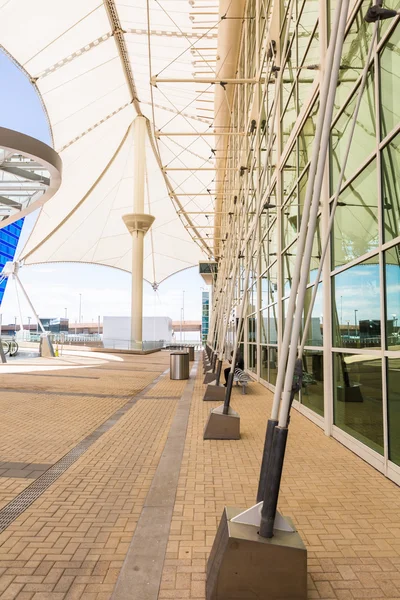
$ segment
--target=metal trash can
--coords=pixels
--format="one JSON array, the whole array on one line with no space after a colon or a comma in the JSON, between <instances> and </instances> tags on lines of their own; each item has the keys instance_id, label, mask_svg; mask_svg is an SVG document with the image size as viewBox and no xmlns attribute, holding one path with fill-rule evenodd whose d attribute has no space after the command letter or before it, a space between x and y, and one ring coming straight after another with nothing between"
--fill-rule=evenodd
<instances>
[{"instance_id":1,"label":"metal trash can","mask_svg":"<svg viewBox=\"0 0 400 600\"><path fill-rule=\"evenodd\" d=\"M186 349L188 349L189 357L189 361L193 361L195 360L194 351L194 347L192 346L190 346Z\"/></svg>"},{"instance_id":2,"label":"metal trash can","mask_svg":"<svg viewBox=\"0 0 400 600\"><path fill-rule=\"evenodd\" d=\"M172 352L170 355L170 380L183 380L189 378L189 353L184 351L180 352Z\"/></svg>"}]
</instances>

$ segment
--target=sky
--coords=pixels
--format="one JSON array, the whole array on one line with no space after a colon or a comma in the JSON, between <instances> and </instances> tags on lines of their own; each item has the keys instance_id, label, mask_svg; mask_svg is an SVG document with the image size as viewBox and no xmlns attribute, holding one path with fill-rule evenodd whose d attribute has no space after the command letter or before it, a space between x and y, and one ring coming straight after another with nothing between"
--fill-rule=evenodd
<instances>
[{"instance_id":1,"label":"sky","mask_svg":"<svg viewBox=\"0 0 400 600\"><path fill-rule=\"evenodd\" d=\"M80 298L82 322L96 321L104 316L126 316L130 314L130 298L131 274L108 267L82 264L64 264L50 263L46 265L26 266L19 271L20 278L39 316L54 318L67 316L72 322L78 319ZM0 79L3 83L0 98L0 126L14 129L37 138L51 145L51 138L44 112L40 100L33 87L23 73L0 51ZM144 285L144 316L167 316L174 320L180 320L183 306L185 320L201 320L201 291L208 289L198 272L198 266L178 273L161 283L156 293L146 281ZM33 317L33 313L20 292L17 296L13 281L9 282L0 308L3 324L14 323L15 318L21 311L24 322L28 322L28 317ZM37 214L26 217L19 247L21 249L33 225Z\"/></svg>"}]
</instances>

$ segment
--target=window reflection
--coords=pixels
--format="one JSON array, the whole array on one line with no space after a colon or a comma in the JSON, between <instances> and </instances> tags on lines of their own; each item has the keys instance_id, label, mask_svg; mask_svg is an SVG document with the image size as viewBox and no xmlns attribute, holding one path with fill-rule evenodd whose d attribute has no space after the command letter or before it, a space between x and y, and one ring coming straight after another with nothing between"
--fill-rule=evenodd
<instances>
[{"instance_id":1,"label":"window reflection","mask_svg":"<svg viewBox=\"0 0 400 600\"><path fill-rule=\"evenodd\" d=\"M257 320L256 315L253 315L248 318L248 342L256 342Z\"/></svg>"},{"instance_id":2,"label":"window reflection","mask_svg":"<svg viewBox=\"0 0 400 600\"><path fill-rule=\"evenodd\" d=\"M297 80L298 92L299 112L307 100L310 94L311 89L314 83L315 77L318 72L318 69L312 69L308 70L304 69L299 72ZM308 48L304 61L304 65L308 67L313 67L319 63L320 49L318 27L317 26L310 45ZM300 56L299 58L299 66L300 64Z\"/></svg>"},{"instance_id":3,"label":"window reflection","mask_svg":"<svg viewBox=\"0 0 400 600\"><path fill-rule=\"evenodd\" d=\"M344 41L341 64L335 101L335 109L340 108L344 103L359 77L361 72L365 65L369 46L372 35L372 30L364 20L364 16L370 4L370 0L364 0L352 23L351 27Z\"/></svg>"},{"instance_id":4,"label":"window reflection","mask_svg":"<svg viewBox=\"0 0 400 600\"><path fill-rule=\"evenodd\" d=\"M303 377L301 395L301 403L320 415L324 416L324 386L323 382L324 378L323 373L323 355L321 351L305 350L303 356Z\"/></svg>"},{"instance_id":5,"label":"window reflection","mask_svg":"<svg viewBox=\"0 0 400 600\"><path fill-rule=\"evenodd\" d=\"M322 245L320 227L320 216L317 220L316 230L314 236L312 252L310 266L309 283L315 282L320 264L322 253Z\"/></svg>"},{"instance_id":6,"label":"window reflection","mask_svg":"<svg viewBox=\"0 0 400 600\"><path fill-rule=\"evenodd\" d=\"M254 372L256 372L257 368L257 346L254 344L249 344L248 347L248 369Z\"/></svg>"},{"instance_id":7,"label":"window reflection","mask_svg":"<svg viewBox=\"0 0 400 600\"><path fill-rule=\"evenodd\" d=\"M310 325L308 329L306 343L307 346L322 346L323 342L323 326L322 322L323 308L323 301L322 286L320 283L317 293L312 312L312 315ZM305 321L310 307L314 286L307 289L304 303L303 324L303 330L305 325Z\"/></svg>"},{"instance_id":8,"label":"window reflection","mask_svg":"<svg viewBox=\"0 0 400 600\"><path fill-rule=\"evenodd\" d=\"M266 306L276 301L277 295L277 263L275 262L266 273L262 274L261 281L262 306Z\"/></svg>"},{"instance_id":9,"label":"window reflection","mask_svg":"<svg viewBox=\"0 0 400 600\"><path fill-rule=\"evenodd\" d=\"M376 161L374 160L339 196L339 202L335 214L333 247L334 245L334 267L338 267L359 257L376 248L379 242Z\"/></svg>"},{"instance_id":10,"label":"window reflection","mask_svg":"<svg viewBox=\"0 0 400 600\"><path fill-rule=\"evenodd\" d=\"M299 172L301 172L311 159L311 154L312 144L315 138L315 132L317 116L319 105L318 103L314 105L309 114L302 129L300 130L298 139L299 157Z\"/></svg>"},{"instance_id":11,"label":"window reflection","mask_svg":"<svg viewBox=\"0 0 400 600\"><path fill-rule=\"evenodd\" d=\"M282 204L284 204L292 191L296 181L297 177L297 168L296 147L291 152L282 170L282 179L283 199Z\"/></svg>"},{"instance_id":12,"label":"window reflection","mask_svg":"<svg viewBox=\"0 0 400 600\"><path fill-rule=\"evenodd\" d=\"M400 173L400 135L397 135L385 148L382 153L383 190L383 199L384 219L385 225L384 229L385 241L389 241L400 235L400 191L399 187Z\"/></svg>"},{"instance_id":13,"label":"window reflection","mask_svg":"<svg viewBox=\"0 0 400 600\"><path fill-rule=\"evenodd\" d=\"M262 311L261 312L261 321L260 325L261 329L261 343L277 343L277 306L276 304Z\"/></svg>"},{"instance_id":14,"label":"window reflection","mask_svg":"<svg viewBox=\"0 0 400 600\"><path fill-rule=\"evenodd\" d=\"M274 306L269 307L268 312L268 343L277 343L277 329L278 325L277 314L277 304L272 305Z\"/></svg>"},{"instance_id":15,"label":"window reflection","mask_svg":"<svg viewBox=\"0 0 400 600\"><path fill-rule=\"evenodd\" d=\"M334 423L344 431L348 433L377 452L383 455L383 423L382 400L382 378L381 359L373 356L365 355L353 355L342 353L334 353Z\"/></svg>"},{"instance_id":16,"label":"window reflection","mask_svg":"<svg viewBox=\"0 0 400 600\"><path fill-rule=\"evenodd\" d=\"M386 326L387 348L391 350L400 350L400 333L399 328L400 322L400 245L397 245L385 252L386 295Z\"/></svg>"},{"instance_id":17,"label":"window reflection","mask_svg":"<svg viewBox=\"0 0 400 600\"><path fill-rule=\"evenodd\" d=\"M286 247L296 239L298 234L299 218L299 205L296 191L295 189L290 198L287 202L282 209L283 225L283 246Z\"/></svg>"},{"instance_id":18,"label":"window reflection","mask_svg":"<svg viewBox=\"0 0 400 600\"><path fill-rule=\"evenodd\" d=\"M389 459L399 465L400 465L400 357L398 358L392 358L388 359L387 364L388 394L388 417L389 439Z\"/></svg>"},{"instance_id":19,"label":"window reflection","mask_svg":"<svg viewBox=\"0 0 400 600\"><path fill-rule=\"evenodd\" d=\"M333 278L332 311L333 342L335 347L350 348L381 348L380 299L380 286L378 256L376 256L340 273Z\"/></svg>"},{"instance_id":20,"label":"window reflection","mask_svg":"<svg viewBox=\"0 0 400 600\"><path fill-rule=\"evenodd\" d=\"M268 382L274 386L276 382L277 369L278 363L278 355L277 348L273 346L261 346L261 362L260 375L263 380Z\"/></svg>"},{"instance_id":21,"label":"window reflection","mask_svg":"<svg viewBox=\"0 0 400 600\"><path fill-rule=\"evenodd\" d=\"M292 130L296 120L297 116L296 89L293 89L287 104L284 110L282 121L282 148L284 148L287 142ZM293 76L289 76L285 81L291 82ZM289 68L286 72L291 73L292 69Z\"/></svg>"},{"instance_id":22,"label":"window reflection","mask_svg":"<svg viewBox=\"0 0 400 600\"><path fill-rule=\"evenodd\" d=\"M382 132L382 137L384 137L394 129L398 124L400 120L400 107L399 103L400 93L400 80L399 76L400 68L400 57L399 53L400 37L400 32L398 26L387 42L384 50L381 55L380 64L380 71L382 91L381 96ZM384 6L388 7L386 1Z\"/></svg>"},{"instance_id":23,"label":"window reflection","mask_svg":"<svg viewBox=\"0 0 400 600\"><path fill-rule=\"evenodd\" d=\"M264 344L268 342L268 309L267 309L260 311L260 344Z\"/></svg>"},{"instance_id":24,"label":"window reflection","mask_svg":"<svg viewBox=\"0 0 400 600\"><path fill-rule=\"evenodd\" d=\"M345 179L349 179L355 172L366 158L375 150L376 142L375 104L374 89L374 72L371 68L363 93L360 108L357 119L357 122L351 144L351 150L346 164L345 175ZM331 156L332 186L331 193L335 192L349 139L357 97L356 93L345 108L342 114L332 129L332 152Z\"/></svg>"},{"instance_id":25,"label":"window reflection","mask_svg":"<svg viewBox=\"0 0 400 600\"><path fill-rule=\"evenodd\" d=\"M389 19L387 20L380 20L379 25L380 39L382 39L384 32L388 29L391 24L391 20ZM400 10L400 0L385 0L384 4L386 9L387 8L396 10Z\"/></svg>"},{"instance_id":26,"label":"window reflection","mask_svg":"<svg viewBox=\"0 0 400 600\"><path fill-rule=\"evenodd\" d=\"M290 293L296 258L296 248L297 244L295 243L287 249L284 253L282 257L283 264L284 294L287 295Z\"/></svg>"}]
</instances>

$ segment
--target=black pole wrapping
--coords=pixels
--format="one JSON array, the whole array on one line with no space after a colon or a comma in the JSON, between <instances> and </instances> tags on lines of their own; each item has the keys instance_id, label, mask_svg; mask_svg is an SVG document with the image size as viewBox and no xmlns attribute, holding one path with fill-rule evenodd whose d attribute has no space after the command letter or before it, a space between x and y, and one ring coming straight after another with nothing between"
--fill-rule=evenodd
<instances>
[{"instance_id":1,"label":"black pole wrapping","mask_svg":"<svg viewBox=\"0 0 400 600\"><path fill-rule=\"evenodd\" d=\"M220 378L221 374L222 366L223 361L222 360L218 360L218 364L216 372L216 385L218 386L220 382Z\"/></svg>"},{"instance_id":2,"label":"black pole wrapping","mask_svg":"<svg viewBox=\"0 0 400 600\"><path fill-rule=\"evenodd\" d=\"M264 498L265 494L265 487L269 462L271 453L272 442L274 430L278 424L278 420L269 419L267 424L262 461L260 472L258 489L257 496L257 503L261 502Z\"/></svg>"},{"instance_id":3,"label":"black pole wrapping","mask_svg":"<svg viewBox=\"0 0 400 600\"><path fill-rule=\"evenodd\" d=\"M235 374L231 371L228 376L228 378L225 397L224 402L223 414L227 415L229 412L230 401L233 383L234 375Z\"/></svg>"},{"instance_id":4,"label":"black pole wrapping","mask_svg":"<svg viewBox=\"0 0 400 600\"><path fill-rule=\"evenodd\" d=\"M276 513L285 452L288 433L288 428L276 426L274 430L270 457L265 484L265 488L264 499L261 514L260 536L267 538L273 538L273 529Z\"/></svg>"},{"instance_id":5,"label":"black pole wrapping","mask_svg":"<svg viewBox=\"0 0 400 600\"><path fill-rule=\"evenodd\" d=\"M213 353L212 364L212 372L215 373L216 367L217 353L215 352Z\"/></svg>"}]
</instances>

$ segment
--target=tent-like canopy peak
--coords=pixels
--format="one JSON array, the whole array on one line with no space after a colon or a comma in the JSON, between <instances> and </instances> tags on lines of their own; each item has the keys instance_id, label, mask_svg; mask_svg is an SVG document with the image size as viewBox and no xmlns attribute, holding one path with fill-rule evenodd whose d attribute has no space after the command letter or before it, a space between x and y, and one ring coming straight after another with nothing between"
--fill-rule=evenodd
<instances>
[{"instance_id":1,"label":"tent-like canopy peak","mask_svg":"<svg viewBox=\"0 0 400 600\"><path fill-rule=\"evenodd\" d=\"M138 114L147 118L146 167L146 211L155 216L155 221L145 240L145 278L155 285L174 273L194 265L201 259L213 257L213 234L217 189L215 171L217 156L214 129L214 91L219 69L217 53L218 28L223 15L218 0L74 0L67 2L15 0L0 3L0 40L5 51L26 74L38 91L48 118L54 146L63 161L63 179L60 189L42 208L36 224L19 258L27 264L72 261L94 263L131 271L131 238L121 217L133 210L133 121Z\"/></svg>"}]
</instances>

